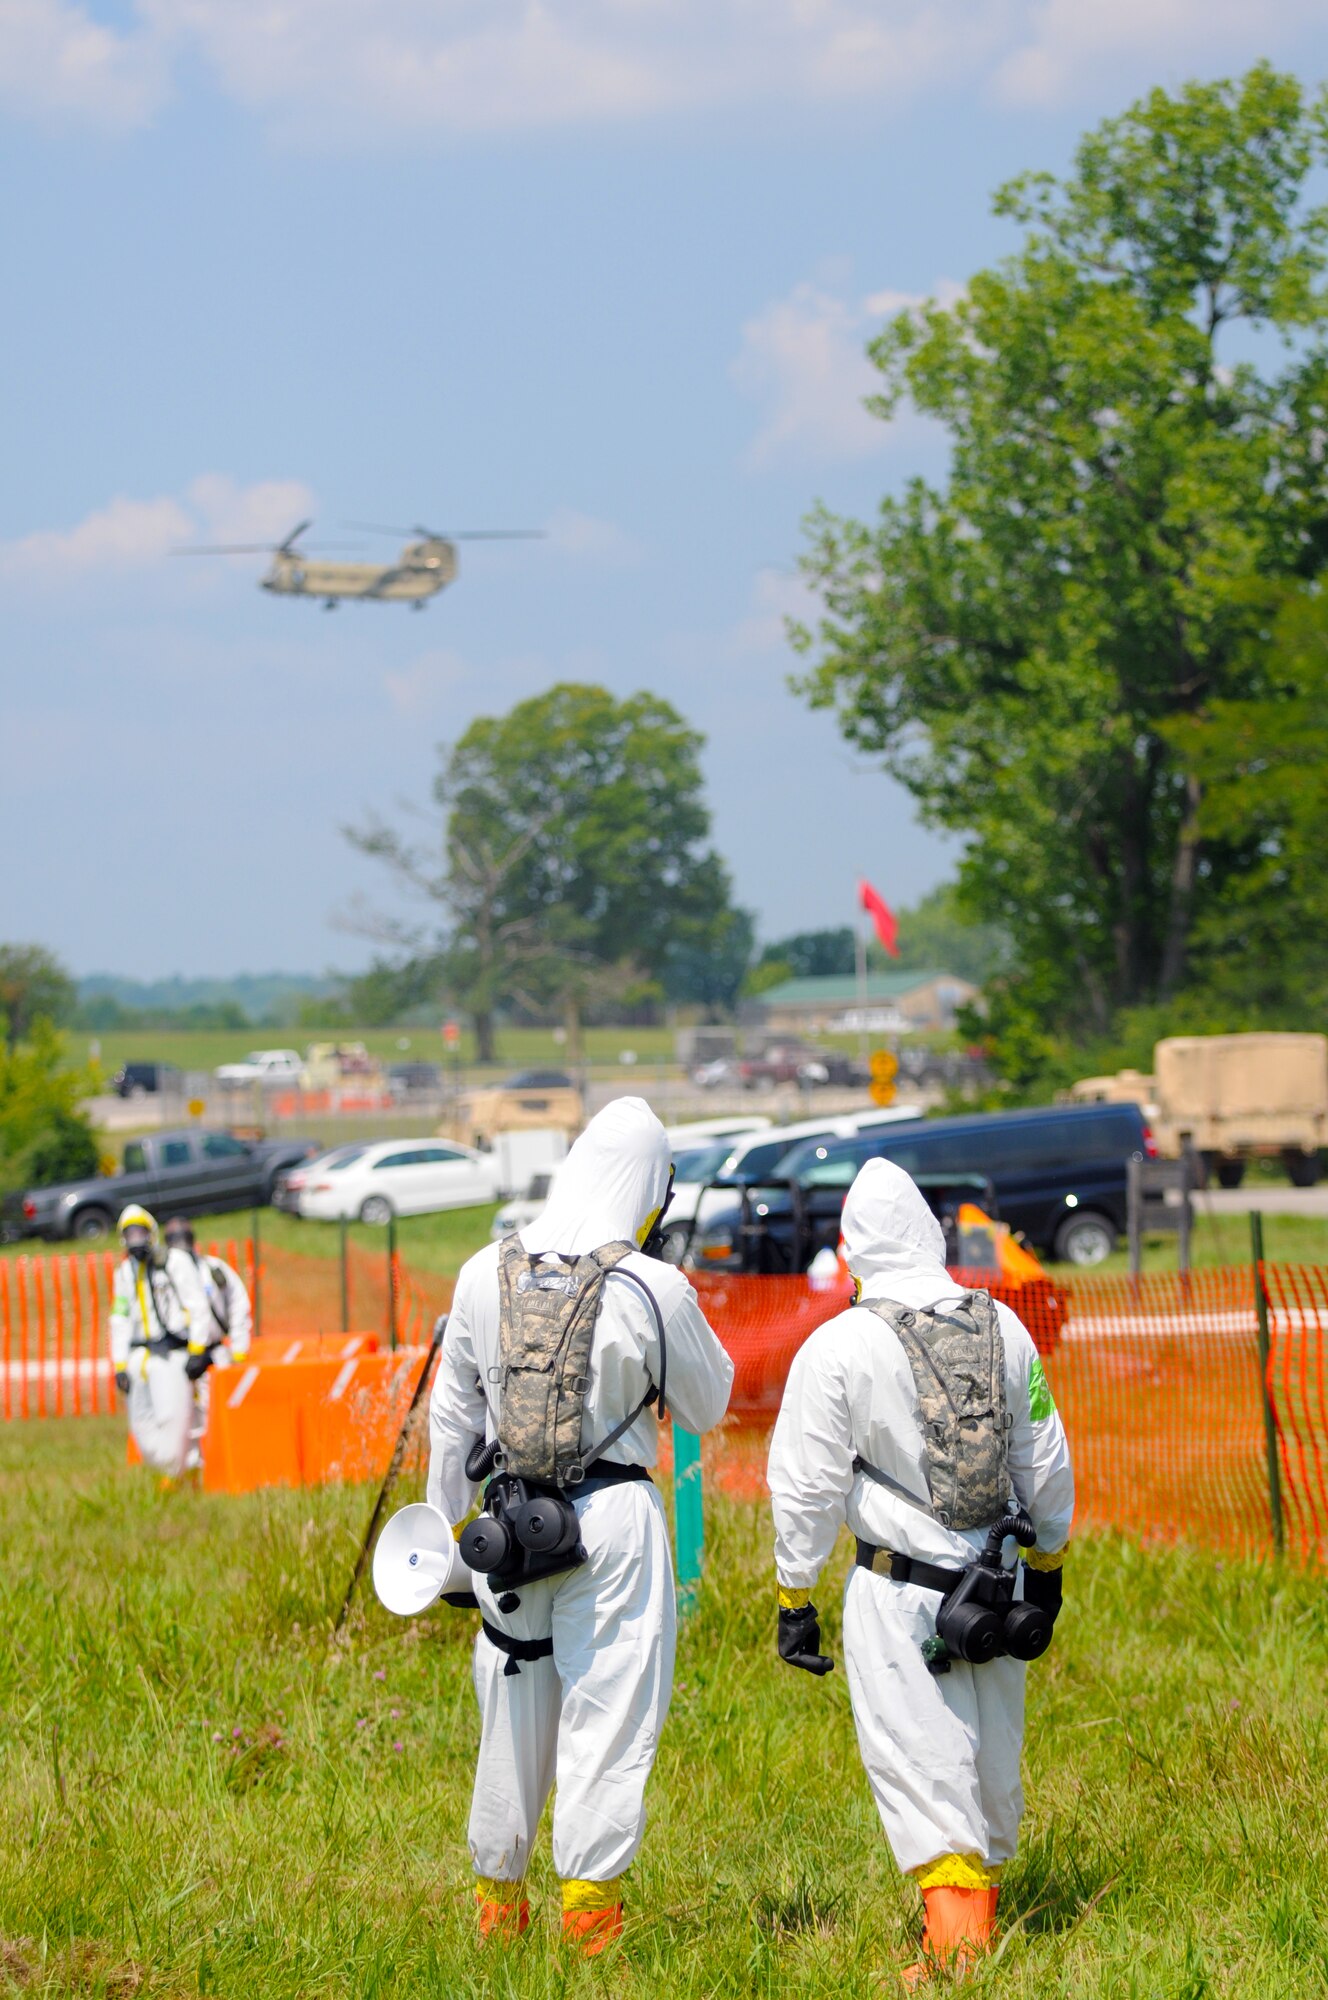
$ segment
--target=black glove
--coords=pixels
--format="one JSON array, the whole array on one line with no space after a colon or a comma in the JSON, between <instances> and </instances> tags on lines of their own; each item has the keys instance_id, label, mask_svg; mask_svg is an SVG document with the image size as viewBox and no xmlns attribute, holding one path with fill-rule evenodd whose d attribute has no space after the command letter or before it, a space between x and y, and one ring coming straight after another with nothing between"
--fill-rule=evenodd
<instances>
[{"instance_id":1,"label":"black glove","mask_svg":"<svg viewBox=\"0 0 1328 2000\"><path fill-rule=\"evenodd\" d=\"M1063 1598L1063 1570L1059 1567L1053 1570L1035 1569L1025 1564L1023 1579L1023 1599L1047 1614L1053 1625L1061 1609Z\"/></svg>"},{"instance_id":2,"label":"black glove","mask_svg":"<svg viewBox=\"0 0 1328 2000\"><path fill-rule=\"evenodd\" d=\"M188 1354L185 1364L185 1375L192 1382L198 1381L213 1364L213 1357L210 1349L202 1352Z\"/></svg>"},{"instance_id":3,"label":"black glove","mask_svg":"<svg viewBox=\"0 0 1328 2000\"><path fill-rule=\"evenodd\" d=\"M455 1608L465 1610L476 1610L480 1608L478 1598L473 1592L465 1591L443 1592L442 1601Z\"/></svg>"},{"instance_id":4,"label":"black glove","mask_svg":"<svg viewBox=\"0 0 1328 2000\"><path fill-rule=\"evenodd\" d=\"M130 1388L130 1377L126 1370L121 1369L116 1371L114 1378L116 1388L119 1393L127 1396Z\"/></svg>"},{"instance_id":5,"label":"black glove","mask_svg":"<svg viewBox=\"0 0 1328 2000\"><path fill-rule=\"evenodd\" d=\"M778 1651L781 1659L790 1665L820 1676L832 1670L835 1662L819 1652L821 1642L818 1611L811 1603L795 1609L780 1608L778 1614Z\"/></svg>"}]
</instances>

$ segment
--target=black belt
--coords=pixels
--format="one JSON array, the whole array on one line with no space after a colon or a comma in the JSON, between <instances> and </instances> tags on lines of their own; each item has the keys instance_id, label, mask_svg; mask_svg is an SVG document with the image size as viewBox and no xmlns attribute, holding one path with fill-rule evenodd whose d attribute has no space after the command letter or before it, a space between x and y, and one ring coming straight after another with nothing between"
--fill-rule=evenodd
<instances>
[{"instance_id":1,"label":"black belt","mask_svg":"<svg viewBox=\"0 0 1328 2000\"><path fill-rule=\"evenodd\" d=\"M520 1674L520 1662L530 1662L551 1656L553 1652L553 1640L551 1635L539 1640L519 1639L501 1630L482 1617L482 1630L484 1635L495 1648L507 1656L507 1663L504 1670L504 1678Z\"/></svg>"},{"instance_id":2,"label":"black belt","mask_svg":"<svg viewBox=\"0 0 1328 2000\"><path fill-rule=\"evenodd\" d=\"M632 1482L653 1483L648 1469L638 1464L627 1464L598 1460L581 1481L558 1488L549 1489L572 1501L610 1485Z\"/></svg>"},{"instance_id":3,"label":"black belt","mask_svg":"<svg viewBox=\"0 0 1328 2000\"><path fill-rule=\"evenodd\" d=\"M167 1332L151 1339L131 1341L131 1351L138 1349L146 1349L149 1353L159 1357L175 1352L187 1350L190 1345L187 1337L175 1333Z\"/></svg>"},{"instance_id":4,"label":"black belt","mask_svg":"<svg viewBox=\"0 0 1328 2000\"><path fill-rule=\"evenodd\" d=\"M889 1550L883 1549L858 1538L855 1565L874 1572L878 1556L888 1556L890 1579L948 1595L961 1581L964 1572L945 1568Z\"/></svg>"}]
</instances>

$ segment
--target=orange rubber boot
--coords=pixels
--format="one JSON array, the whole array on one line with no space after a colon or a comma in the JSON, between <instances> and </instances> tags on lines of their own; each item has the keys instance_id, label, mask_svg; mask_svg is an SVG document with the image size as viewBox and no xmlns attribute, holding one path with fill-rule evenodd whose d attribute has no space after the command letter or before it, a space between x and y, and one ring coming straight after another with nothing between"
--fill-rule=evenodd
<instances>
[{"instance_id":1,"label":"orange rubber boot","mask_svg":"<svg viewBox=\"0 0 1328 2000\"><path fill-rule=\"evenodd\" d=\"M564 1940L575 1945L582 1957L591 1958L599 1955L623 1934L623 1912L621 1902L594 1910L564 1911L562 1929Z\"/></svg>"},{"instance_id":2,"label":"orange rubber boot","mask_svg":"<svg viewBox=\"0 0 1328 2000\"><path fill-rule=\"evenodd\" d=\"M476 1886L478 1933L481 1942L510 1942L526 1931L530 1922L529 1900L519 1893L522 1884L486 1880Z\"/></svg>"},{"instance_id":3,"label":"orange rubber boot","mask_svg":"<svg viewBox=\"0 0 1328 2000\"><path fill-rule=\"evenodd\" d=\"M961 1973L985 1950L992 1937L998 1891L992 1888L969 1888L941 1886L923 1888L926 1919L922 1941L924 1959L905 1969L902 1976L905 1987L912 1991L941 1966Z\"/></svg>"}]
</instances>

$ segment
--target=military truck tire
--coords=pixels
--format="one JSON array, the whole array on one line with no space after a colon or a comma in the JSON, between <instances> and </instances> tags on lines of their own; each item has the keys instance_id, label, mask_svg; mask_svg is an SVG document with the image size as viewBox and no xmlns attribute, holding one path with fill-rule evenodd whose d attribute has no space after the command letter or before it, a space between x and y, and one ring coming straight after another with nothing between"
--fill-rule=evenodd
<instances>
[{"instance_id":1,"label":"military truck tire","mask_svg":"<svg viewBox=\"0 0 1328 2000\"><path fill-rule=\"evenodd\" d=\"M1313 1187L1319 1182L1321 1171L1321 1157L1318 1151L1306 1152L1288 1147L1283 1154L1283 1162L1289 1179L1293 1186L1303 1188Z\"/></svg>"},{"instance_id":2,"label":"military truck tire","mask_svg":"<svg viewBox=\"0 0 1328 2000\"><path fill-rule=\"evenodd\" d=\"M1246 1163L1242 1158L1219 1158L1215 1165L1215 1175L1220 1188L1233 1190L1240 1187L1244 1179Z\"/></svg>"},{"instance_id":3,"label":"military truck tire","mask_svg":"<svg viewBox=\"0 0 1328 2000\"><path fill-rule=\"evenodd\" d=\"M109 1235L112 1227L112 1218L108 1212L98 1207L85 1207L76 1212L71 1233L76 1239L85 1242L98 1241Z\"/></svg>"},{"instance_id":4,"label":"military truck tire","mask_svg":"<svg viewBox=\"0 0 1328 2000\"><path fill-rule=\"evenodd\" d=\"M1115 1248L1116 1231L1109 1217L1094 1211L1077 1211L1060 1224L1055 1237L1054 1255L1060 1261L1085 1269L1102 1263Z\"/></svg>"},{"instance_id":5,"label":"military truck tire","mask_svg":"<svg viewBox=\"0 0 1328 2000\"><path fill-rule=\"evenodd\" d=\"M386 1196L379 1195L371 1195L364 1200L359 1211L360 1222L378 1226L385 1226L393 1219L394 1211L391 1203Z\"/></svg>"}]
</instances>

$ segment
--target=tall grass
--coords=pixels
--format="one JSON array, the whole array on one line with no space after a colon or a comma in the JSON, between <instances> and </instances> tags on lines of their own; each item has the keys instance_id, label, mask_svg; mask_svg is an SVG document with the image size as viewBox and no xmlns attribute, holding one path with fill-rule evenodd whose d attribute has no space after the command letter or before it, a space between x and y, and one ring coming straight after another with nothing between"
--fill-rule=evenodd
<instances>
[{"instance_id":1,"label":"tall grass","mask_svg":"<svg viewBox=\"0 0 1328 2000\"><path fill-rule=\"evenodd\" d=\"M545 1842L532 1876L534 1932L510 1953L475 1951L464 1839L476 1730L468 1663L473 1619L447 1610L404 1624L365 1602L346 1638L329 1637L370 1497L363 1489L233 1498L159 1495L124 1464L122 1433L112 1420L16 1427L0 1436L0 1989L125 1996L849 1995L896 1991L891 1967L911 1950L912 1888L899 1882L882 1840L857 1757L842 1669L822 1683L784 1669L774 1657L768 1525L761 1508L714 1504L708 1518L709 1566L698 1612L684 1630L677 1692L651 1794L651 1826L631 1883L630 1930L622 1956L599 1966L563 1965L553 1943L557 1898ZM1002 1896L1006 1942L970 1989L1013 1996L1321 1996L1328 1986L1323 1857L1328 1854L1328 1607L1319 1580L1223 1565L1195 1552L1145 1553L1118 1541L1079 1548L1069 1573L1067 1610L1051 1656L1031 1671L1025 1847ZM819 1596L838 1653L838 1573Z\"/></svg>"}]
</instances>

